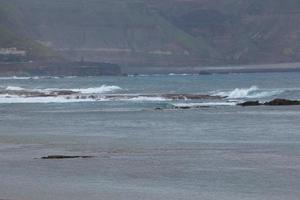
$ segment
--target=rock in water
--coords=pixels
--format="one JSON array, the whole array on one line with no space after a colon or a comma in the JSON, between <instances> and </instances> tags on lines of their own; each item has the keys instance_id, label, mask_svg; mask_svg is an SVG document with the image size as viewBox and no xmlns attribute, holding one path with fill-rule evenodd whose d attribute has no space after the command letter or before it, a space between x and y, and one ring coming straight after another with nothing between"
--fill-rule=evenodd
<instances>
[{"instance_id":1,"label":"rock in water","mask_svg":"<svg viewBox=\"0 0 300 200\"><path fill-rule=\"evenodd\" d=\"M296 100L280 99L275 99L269 102L264 103L264 105L271 106L283 106L296 105L300 105L300 101Z\"/></svg>"},{"instance_id":2,"label":"rock in water","mask_svg":"<svg viewBox=\"0 0 300 200\"><path fill-rule=\"evenodd\" d=\"M93 156L72 156L58 155L49 155L51 156L41 157L41 159L68 159L83 158L93 158Z\"/></svg>"},{"instance_id":3,"label":"rock in water","mask_svg":"<svg viewBox=\"0 0 300 200\"><path fill-rule=\"evenodd\" d=\"M242 106L258 106L263 105L258 101L247 101L243 103L240 103L237 105Z\"/></svg>"}]
</instances>

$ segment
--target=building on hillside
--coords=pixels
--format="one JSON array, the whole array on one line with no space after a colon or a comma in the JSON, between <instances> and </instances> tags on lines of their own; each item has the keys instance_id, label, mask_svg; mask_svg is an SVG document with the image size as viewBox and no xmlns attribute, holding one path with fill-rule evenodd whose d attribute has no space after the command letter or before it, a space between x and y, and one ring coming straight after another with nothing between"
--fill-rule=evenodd
<instances>
[{"instance_id":1,"label":"building on hillside","mask_svg":"<svg viewBox=\"0 0 300 200\"><path fill-rule=\"evenodd\" d=\"M5 56L13 55L16 56L26 56L26 51L22 50L18 50L17 48L13 47L11 48L0 48L0 55Z\"/></svg>"}]
</instances>

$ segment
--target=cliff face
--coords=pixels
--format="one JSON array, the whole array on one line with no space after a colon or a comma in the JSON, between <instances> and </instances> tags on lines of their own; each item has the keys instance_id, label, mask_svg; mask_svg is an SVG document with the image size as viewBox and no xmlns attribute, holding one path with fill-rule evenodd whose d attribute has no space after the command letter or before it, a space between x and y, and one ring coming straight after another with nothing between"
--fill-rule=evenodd
<instances>
[{"instance_id":1,"label":"cliff face","mask_svg":"<svg viewBox=\"0 0 300 200\"><path fill-rule=\"evenodd\" d=\"M83 57L87 60L101 62L116 63L126 67L179 66L177 67L211 65L242 64L253 64L287 62L295 62L300 61L300 46L298 42L300 38L300 1L296 0L162 0L53 0L9 0L0 0L5 6L0 7L0 26L5 28L23 38L30 39L34 44L44 48L44 54L53 55L48 50L53 49L58 53L71 60L79 60ZM36 55L39 51L31 54Z\"/></svg>"}]
</instances>

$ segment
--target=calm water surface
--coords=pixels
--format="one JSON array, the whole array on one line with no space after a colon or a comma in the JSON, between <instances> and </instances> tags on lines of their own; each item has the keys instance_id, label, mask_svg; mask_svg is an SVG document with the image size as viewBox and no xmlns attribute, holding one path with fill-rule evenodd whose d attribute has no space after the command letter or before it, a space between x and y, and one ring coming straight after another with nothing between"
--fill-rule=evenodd
<instances>
[{"instance_id":1,"label":"calm water surface","mask_svg":"<svg viewBox=\"0 0 300 200\"><path fill-rule=\"evenodd\" d=\"M225 75L187 76L177 75L171 76L103 77L72 77L60 78L56 77L12 78L0 78L1 93L0 102L0 199L23 200L83 200L141 200L193 200L197 199L212 200L299 200L300 194L300 106L282 107L238 107L235 103L248 100L256 100L265 101L276 98L300 99L300 73L263 73L261 74L229 74ZM102 98L97 100L85 99L77 102L64 96L52 98L30 98L20 95L6 95L12 91L49 91L58 89L76 91L83 95L96 94ZM221 100L179 100L144 98L137 96L143 94L154 94L159 96L167 93L205 94L227 96ZM92 159L47 160L35 159L44 156L57 154L72 155L95 155ZM198 104L211 105L199 109L181 110L171 109L178 104ZM138 95L133 99L105 99L106 95ZM154 110L159 107L163 110Z\"/></svg>"}]
</instances>

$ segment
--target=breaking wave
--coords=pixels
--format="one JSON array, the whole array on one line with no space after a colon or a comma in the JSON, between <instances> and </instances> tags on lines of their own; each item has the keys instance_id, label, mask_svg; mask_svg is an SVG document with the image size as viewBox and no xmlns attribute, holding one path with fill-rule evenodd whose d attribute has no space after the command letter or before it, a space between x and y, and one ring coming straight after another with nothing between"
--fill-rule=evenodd
<instances>
[{"instance_id":1,"label":"breaking wave","mask_svg":"<svg viewBox=\"0 0 300 200\"><path fill-rule=\"evenodd\" d=\"M0 103L62 103L79 102L102 101L114 100L115 97L107 97L103 94L109 94L113 92L119 90L123 89L117 86L111 86L103 85L99 87L90 88L72 89L57 89L53 88L37 89L27 88L16 86L10 86L0 87Z\"/></svg>"},{"instance_id":2,"label":"breaking wave","mask_svg":"<svg viewBox=\"0 0 300 200\"><path fill-rule=\"evenodd\" d=\"M139 97L135 97L127 99L127 100L132 101L143 101L141 102L146 101L153 101L151 102L158 101L168 101L168 99L161 97L152 97L138 96Z\"/></svg>"},{"instance_id":3,"label":"breaking wave","mask_svg":"<svg viewBox=\"0 0 300 200\"><path fill-rule=\"evenodd\" d=\"M27 103L67 103L86 102L90 102L95 100L89 99L84 99L70 98L60 97L62 96L54 97L23 97L12 95L0 95L0 104L9 104L22 103L20 104Z\"/></svg>"},{"instance_id":4,"label":"breaking wave","mask_svg":"<svg viewBox=\"0 0 300 200\"><path fill-rule=\"evenodd\" d=\"M21 87L15 86L8 86L4 89L10 91L23 91L27 89Z\"/></svg>"},{"instance_id":5,"label":"breaking wave","mask_svg":"<svg viewBox=\"0 0 300 200\"><path fill-rule=\"evenodd\" d=\"M39 89L29 89L17 86L14 86L0 87L0 89L10 91L22 91L33 92L31 91L39 92L43 92L48 93L52 91L70 91L85 94L99 94L108 93L116 91L122 90L122 88L118 86L113 86L103 85L99 87L85 88L80 88L72 89L74 88L66 89L51 88Z\"/></svg>"},{"instance_id":6,"label":"breaking wave","mask_svg":"<svg viewBox=\"0 0 300 200\"><path fill-rule=\"evenodd\" d=\"M219 96L226 97L230 99L234 99L251 98L262 98L269 97L281 94L281 93L285 91L281 90L265 90L261 89L256 86L252 86L249 88L237 88L233 90L229 91L214 92L213 95Z\"/></svg>"},{"instance_id":7,"label":"breaking wave","mask_svg":"<svg viewBox=\"0 0 300 200\"><path fill-rule=\"evenodd\" d=\"M113 86L103 85L99 87L86 88L80 89L70 89L71 91L78 92L86 94L97 94L106 93L122 90L122 88L118 86Z\"/></svg>"},{"instance_id":8,"label":"breaking wave","mask_svg":"<svg viewBox=\"0 0 300 200\"><path fill-rule=\"evenodd\" d=\"M99 95L101 96L93 95L80 95L58 96L25 96L15 95L1 94L0 97L0 104L4 104L25 103L69 103L90 102L100 102L117 101L148 102L159 102L166 101L168 100L162 97L155 97L137 96L125 95L111 96Z\"/></svg>"}]
</instances>

